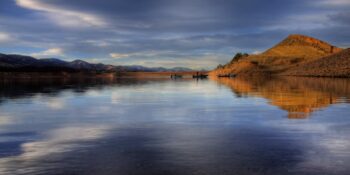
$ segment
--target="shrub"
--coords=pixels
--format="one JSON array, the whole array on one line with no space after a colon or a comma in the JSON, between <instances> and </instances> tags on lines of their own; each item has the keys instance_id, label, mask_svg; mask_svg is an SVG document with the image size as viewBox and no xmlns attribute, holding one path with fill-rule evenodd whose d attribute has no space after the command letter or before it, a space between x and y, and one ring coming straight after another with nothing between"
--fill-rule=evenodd
<instances>
[{"instance_id":1,"label":"shrub","mask_svg":"<svg viewBox=\"0 0 350 175\"><path fill-rule=\"evenodd\" d=\"M230 62L231 63L235 62L245 57L249 56L249 54L245 53L238 52L232 59Z\"/></svg>"},{"instance_id":2,"label":"shrub","mask_svg":"<svg viewBox=\"0 0 350 175\"><path fill-rule=\"evenodd\" d=\"M220 69L224 67L223 65L219 64L217 67L217 69Z\"/></svg>"}]
</instances>

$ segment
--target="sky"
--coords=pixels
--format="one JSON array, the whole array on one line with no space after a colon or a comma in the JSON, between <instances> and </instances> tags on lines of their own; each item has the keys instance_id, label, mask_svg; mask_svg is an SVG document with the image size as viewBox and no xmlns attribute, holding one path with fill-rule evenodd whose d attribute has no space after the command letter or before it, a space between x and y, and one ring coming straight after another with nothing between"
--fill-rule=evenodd
<instances>
[{"instance_id":1,"label":"sky","mask_svg":"<svg viewBox=\"0 0 350 175\"><path fill-rule=\"evenodd\" d=\"M91 62L99 62L117 65L141 65L151 67L161 66L166 67L182 67L210 69L227 62L238 52L246 52L252 54L259 53L271 47L289 35L297 33L312 36L343 48L350 47L350 0L98 0L0 0L0 52L7 54L22 54L29 55L39 58L57 58L68 60L80 59Z\"/></svg>"}]
</instances>

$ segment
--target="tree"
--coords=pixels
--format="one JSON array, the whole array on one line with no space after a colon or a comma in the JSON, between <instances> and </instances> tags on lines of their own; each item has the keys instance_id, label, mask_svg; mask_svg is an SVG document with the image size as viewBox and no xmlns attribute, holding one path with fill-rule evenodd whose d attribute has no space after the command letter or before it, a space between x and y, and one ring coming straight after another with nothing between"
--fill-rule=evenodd
<instances>
[{"instance_id":1,"label":"tree","mask_svg":"<svg viewBox=\"0 0 350 175\"><path fill-rule=\"evenodd\" d=\"M241 59L242 58L249 56L249 54L245 53L238 52L237 54L236 52L236 54L230 62L231 63L235 62Z\"/></svg>"},{"instance_id":2,"label":"tree","mask_svg":"<svg viewBox=\"0 0 350 175\"><path fill-rule=\"evenodd\" d=\"M222 64L219 64L217 67L217 69L220 69L224 67Z\"/></svg>"}]
</instances>

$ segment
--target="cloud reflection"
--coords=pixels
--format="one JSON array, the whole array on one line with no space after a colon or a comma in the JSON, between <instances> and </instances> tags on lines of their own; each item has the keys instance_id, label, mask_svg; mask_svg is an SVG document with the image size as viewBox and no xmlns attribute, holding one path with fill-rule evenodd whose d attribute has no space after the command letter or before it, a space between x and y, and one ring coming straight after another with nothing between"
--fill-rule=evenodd
<instances>
[{"instance_id":1,"label":"cloud reflection","mask_svg":"<svg viewBox=\"0 0 350 175\"><path fill-rule=\"evenodd\" d=\"M63 109L65 106L65 101L61 99L51 99L46 102L46 103L49 108L59 110L59 109Z\"/></svg>"},{"instance_id":2,"label":"cloud reflection","mask_svg":"<svg viewBox=\"0 0 350 175\"><path fill-rule=\"evenodd\" d=\"M15 94L18 103L7 100L0 103L0 110L14 121L0 136L15 137L21 142L12 143L5 139L2 148L16 145L20 149L0 157L0 174L82 174L86 175L105 174L260 174L278 175L283 174L325 174L347 175L350 171L347 165L350 157L349 143L350 137L348 104L338 104L339 98L345 103L348 96L348 83L344 80L330 82L326 79L302 81L298 80L278 80L251 82L234 80L219 82L222 86L217 86L216 82L184 80L177 81L165 80L158 81L130 80L113 84L106 83L98 86L93 81L91 86L84 84L70 85L60 85L56 88L49 86L52 91L48 94L43 93L47 88L42 87L25 91L29 96L18 93L3 93L2 99L9 99L8 94ZM298 105L303 108L316 108L307 120L286 120L283 110L297 109ZM37 103L37 101L55 100L63 99L65 106L59 111ZM333 105L322 99L329 99L330 94L335 100ZM43 94L40 98L32 94ZM33 109L41 112L33 114ZM279 106L281 110L270 106Z\"/></svg>"},{"instance_id":3,"label":"cloud reflection","mask_svg":"<svg viewBox=\"0 0 350 175\"><path fill-rule=\"evenodd\" d=\"M53 157L67 153L69 153L75 150L84 149L88 144L81 145L80 143L83 142L92 141L104 137L108 132L109 126L95 125L91 126L87 125L83 126L69 126L56 129L49 131L45 135L43 139L36 141L23 143L21 146L21 154L17 156L12 156L0 159L0 170L1 174L12 174L16 172L20 174L22 170L27 172L25 173L31 173L40 172L40 168L50 168L43 166L36 166L36 164L44 163L48 157Z\"/></svg>"}]
</instances>

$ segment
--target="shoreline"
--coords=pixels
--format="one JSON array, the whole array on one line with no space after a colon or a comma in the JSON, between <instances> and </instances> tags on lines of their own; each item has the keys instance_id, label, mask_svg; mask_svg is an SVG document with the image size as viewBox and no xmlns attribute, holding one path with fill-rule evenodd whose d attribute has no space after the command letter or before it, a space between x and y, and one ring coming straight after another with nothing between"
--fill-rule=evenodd
<instances>
[{"instance_id":1,"label":"shoreline","mask_svg":"<svg viewBox=\"0 0 350 175\"><path fill-rule=\"evenodd\" d=\"M176 74L176 75L180 75L186 77L191 77L197 73L197 71L190 71L192 72L116 72L106 73L84 72L0 72L0 79L6 79L10 78L19 79L43 78L170 78L170 76ZM198 71L201 74L208 74L209 72Z\"/></svg>"}]
</instances>

